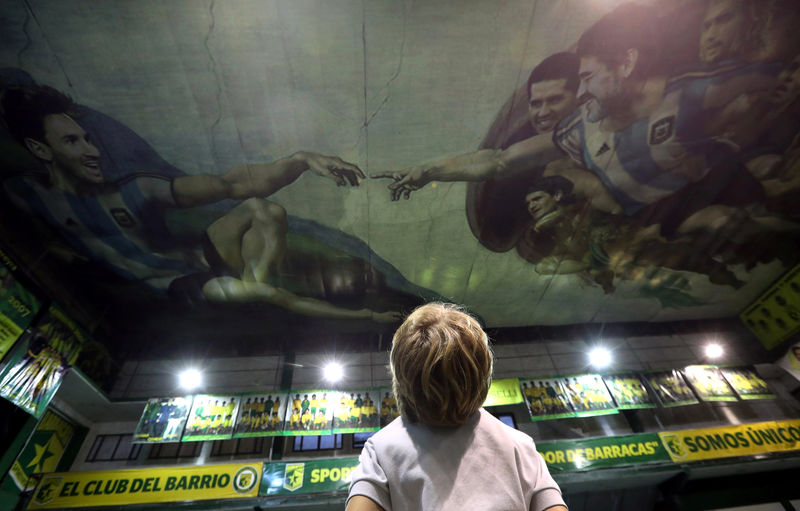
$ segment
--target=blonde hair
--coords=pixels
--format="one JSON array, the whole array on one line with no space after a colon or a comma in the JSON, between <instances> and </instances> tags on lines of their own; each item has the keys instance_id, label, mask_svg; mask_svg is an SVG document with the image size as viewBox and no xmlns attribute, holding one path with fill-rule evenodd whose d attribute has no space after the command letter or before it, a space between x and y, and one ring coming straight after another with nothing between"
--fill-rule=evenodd
<instances>
[{"instance_id":1,"label":"blonde hair","mask_svg":"<svg viewBox=\"0 0 800 511\"><path fill-rule=\"evenodd\" d=\"M454 426L462 424L481 407L486 398L491 381L493 358L486 334L475 319L452 304L430 303L418 308L410 314L394 334L390 358L394 392L401 415L409 421L438 426Z\"/></svg>"}]
</instances>

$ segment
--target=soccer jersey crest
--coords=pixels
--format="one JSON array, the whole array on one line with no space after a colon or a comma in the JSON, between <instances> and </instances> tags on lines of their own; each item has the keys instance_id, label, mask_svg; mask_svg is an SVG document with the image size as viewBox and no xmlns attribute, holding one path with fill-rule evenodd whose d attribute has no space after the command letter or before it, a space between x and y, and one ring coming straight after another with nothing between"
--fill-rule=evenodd
<instances>
[{"instance_id":1,"label":"soccer jersey crest","mask_svg":"<svg viewBox=\"0 0 800 511\"><path fill-rule=\"evenodd\" d=\"M115 221L120 227L127 228L133 227L136 223L133 217L126 209L122 208L111 208L110 212L112 216Z\"/></svg>"},{"instance_id":2,"label":"soccer jersey crest","mask_svg":"<svg viewBox=\"0 0 800 511\"><path fill-rule=\"evenodd\" d=\"M672 136L675 116L667 116L669 117L662 118L654 122L651 126L649 141L649 145L658 145L668 140Z\"/></svg>"}]
</instances>

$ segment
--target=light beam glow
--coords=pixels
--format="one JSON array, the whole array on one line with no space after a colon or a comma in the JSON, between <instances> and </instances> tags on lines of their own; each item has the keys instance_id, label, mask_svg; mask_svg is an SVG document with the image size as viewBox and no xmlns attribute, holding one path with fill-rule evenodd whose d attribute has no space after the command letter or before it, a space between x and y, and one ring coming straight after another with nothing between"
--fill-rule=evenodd
<instances>
[{"instance_id":1,"label":"light beam glow","mask_svg":"<svg viewBox=\"0 0 800 511\"><path fill-rule=\"evenodd\" d=\"M178 379L180 387L187 390L192 390L197 388L201 386L202 382L202 373L198 369L192 368L188 368L183 371L178 375Z\"/></svg>"},{"instance_id":2,"label":"light beam glow","mask_svg":"<svg viewBox=\"0 0 800 511\"><path fill-rule=\"evenodd\" d=\"M328 362L323 368L323 376L327 381L332 382L338 382L343 378L344 372L342 365L338 363L334 362Z\"/></svg>"},{"instance_id":3,"label":"light beam glow","mask_svg":"<svg viewBox=\"0 0 800 511\"><path fill-rule=\"evenodd\" d=\"M705 346L704 351L706 357L713 359L719 358L723 355L724 351L723 347L717 343L711 343Z\"/></svg>"},{"instance_id":4,"label":"light beam glow","mask_svg":"<svg viewBox=\"0 0 800 511\"><path fill-rule=\"evenodd\" d=\"M611 353L608 349L601 347L596 347L591 350L588 355L590 364L596 368L604 368L610 365L612 361Z\"/></svg>"}]
</instances>

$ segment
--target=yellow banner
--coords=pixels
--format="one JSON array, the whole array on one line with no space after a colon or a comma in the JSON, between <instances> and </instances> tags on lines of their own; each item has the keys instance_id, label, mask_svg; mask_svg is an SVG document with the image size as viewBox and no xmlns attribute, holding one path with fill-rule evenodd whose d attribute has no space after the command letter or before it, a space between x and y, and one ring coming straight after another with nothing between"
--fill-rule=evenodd
<instances>
[{"instance_id":1,"label":"yellow banner","mask_svg":"<svg viewBox=\"0 0 800 511\"><path fill-rule=\"evenodd\" d=\"M800 420L775 421L720 427L663 432L659 433L661 441L674 462L682 462L795 450L800 448Z\"/></svg>"},{"instance_id":2,"label":"yellow banner","mask_svg":"<svg viewBox=\"0 0 800 511\"><path fill-rule=\"evenodd\" d=\"M37 486L28 509L39 509L121 505L179 501L189 501L254 497L258 495L263 462L246 464L193 466L89 472L57 473L45 475Z\"/></svg>"},{"instance_id":3,"label":"yellow banner","mask_svg":"<svg viewBox=\"0 0 800 511\"><path fill-rule=\"evenodd\" d=\"M508 378L506 379L493 380L489 389L486 401L484 402L483 406L496 406L501 405L522 403L523 401L518 378Z\"/></svg>"}]
</instances>

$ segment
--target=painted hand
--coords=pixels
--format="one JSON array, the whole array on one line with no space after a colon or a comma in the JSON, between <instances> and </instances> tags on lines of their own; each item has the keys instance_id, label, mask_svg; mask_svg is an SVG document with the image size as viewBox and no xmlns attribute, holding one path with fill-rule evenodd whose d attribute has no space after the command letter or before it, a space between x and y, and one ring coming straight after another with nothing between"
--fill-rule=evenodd
<instances>
[{"instance_id":1,"label":"painted hand","mask_svg":"<svg viewBox=\"0 0 800 511\"><path fill-rule=\"evenodd\" d=\"M395 181L387 186L391 194L391 201L397 201L402 197L409 199L411 192L417 190L429 182L430 180L427 176L426 167L418 166L407 169L380 173L371 175L372 178L390 178Z\"/></svg>"},{"instance_id":2,"label":"painted hand","mask_svg":"<svg viewBox=\"0 0 800 511\"><path fill-rule=\"evenodd\" d=\"M359 179L365 179L365 174L355 165L344 161L338 157L321 155L316 153L303 153L303 157L309 169L318 175L332 180L337 183L337 186L345 186L349 183L352 186L359 186Z\"/></svg>"}]
</instances>

